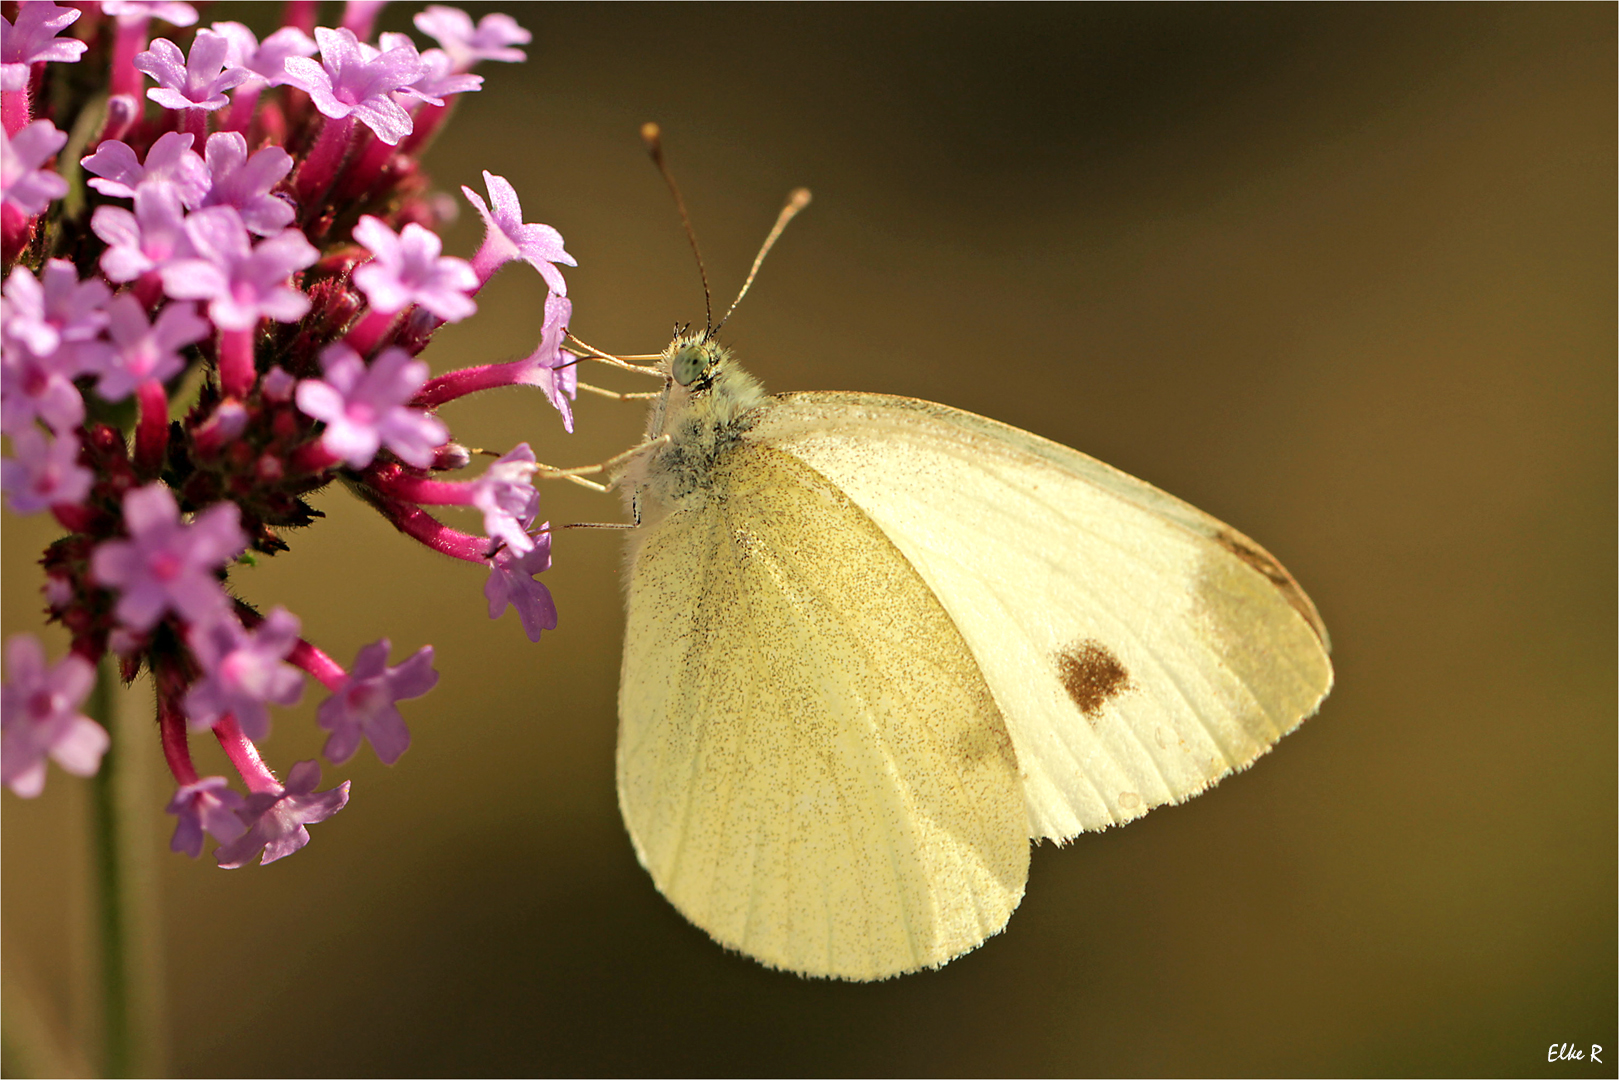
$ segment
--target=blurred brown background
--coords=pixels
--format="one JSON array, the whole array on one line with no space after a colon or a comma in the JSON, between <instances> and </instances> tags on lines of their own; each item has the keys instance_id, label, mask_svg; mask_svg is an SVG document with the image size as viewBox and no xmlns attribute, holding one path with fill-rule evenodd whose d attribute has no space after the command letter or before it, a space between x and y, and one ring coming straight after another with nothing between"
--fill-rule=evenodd
<instances>
[{"instance_id":1,"label":"blurred brown background","mask_svg":"<svg viewBox=\"0 0 1619 1080\"><path fill-rule=\"evenodd\" d=\"M337 490L319 501L330 518L238 584L250 599L295 610L310 637L344 661L373 638L438 649L439 689L405 708L415 743L396 768L380 768L368 749L327 779L353 778L353 801L294 859L233 872L161 855L173 1069L182 1074L1616 1074L1615 661L1615 8L1611 6L578 6L506 5L536 36L526 66L490 65L428 160L446 192L490 169L515 183L528 219L556 224L582 265L568 275L581 337L619 352L658 350L674 322L703 318L697 278L667 195L638 144L640 122L661 121L720 296L727 303L787 190L804 183L817 197L777 250L725 337L769 389L862 389L938 399L1087 450L1232 522L1283 558L1317 602L1333 636L1339 683L1321 712L1248 774L1125 829L1036 850L1027 897L1005 933L942 970L869 986L803 981L724 952L667 906L638 867L618 820L613 783L621 541L604 532L560 533L549 575L563 621L538 646L483 612L481 571L430 557ZM64 1025L82 1024L83 788L55 769L41 800L3 799L6 961L26 964ZM458 438L501 449L525 438L554 463L594 462L636 439L640 409L588 397L571 438L538 394L510 391L449 408ZM445 332L428 354L436 370L526 354L538 336L543 285L519 266L484 291L479 317ZM4 631L35 628L43 520L5 519ZM278 718L265 754L281 769L319 750L313 695ZM617 500L558 485L544 490L551 522L619 520ZM1552 1042L1604 1045L1606 1064L1546 1062ZM166 780L154 774L151 845L167 843ZM480 235L468 210L446 245L470 256ZM210 16L268 23L275 8L218 6ZM404 30L414 6L398 4L382 26Z\"/></svg>"}]
</instances>

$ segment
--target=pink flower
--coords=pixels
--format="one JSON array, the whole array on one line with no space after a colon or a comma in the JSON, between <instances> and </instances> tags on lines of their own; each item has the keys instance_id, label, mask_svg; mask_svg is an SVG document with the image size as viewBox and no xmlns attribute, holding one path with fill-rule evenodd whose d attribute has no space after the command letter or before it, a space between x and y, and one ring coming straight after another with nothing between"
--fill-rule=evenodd
<instances>
[{"instance_id":1,"label":"pink flower","mask_svg":"<svg viewBox=\"0 0 1619 1080\"><path fill-rule=\"evenodd\" d=\"M226 63L248 70L256 81L272 87L283 85L288 81L285 69L286 60L292 57L306 57L314 55L318 49L315 41L297 27L285 26L277 30L260 42L250 29L242 23L226 21L213 23L212 30L227 39L232 47Z\"/></svg>"},{"instance_id":2,"label":"pink flower","mask_svg":"<svg viewBox=\"0 0 1619 1080\"><path fill-rule=\"evenodd\" d=\"M394 702L425 695L438 682L438 673L432 668L433 648L425 646L396 667L388 667L389 640L383 639L361 649L346 680L317 709L317 724L331 732L323 752L335 765L351 759L362 738L370 740L379 759L386 764L394 764L410 743L409 732Z\"/></svg>"},{"instance_id":3,"label":"pink flower","mask_svg":"<svg viewBox=\"0 0 1619 1080\"><path fill-rule=\"evenodd\" d=\"M148 323L145 306L127 292L115 298L109 308L109 332L115 347L102 364L97 391L107 401L119 401L133 393L141 382L151 379L166 381L183 370L185 362L177 350L207 337L211 329L208 323L197 315L190 303L169 304L160 312L155 322Z\"/></svg>"},{"instance_id":4,"label":"pink flower","mask_svg":"<svg viewBox=\"0 0 1619 1080\"><path fill-rule=\"evenodd\" d=\"M41 357L7 334L6 347L0 353L0 430L14 437L32 428L36 420L41 420L55 432L68 432L84 420L84 401L72 380L81 372L68 364L74 354L68 351ZM19 267L13 273L27 273Z\"/></svg>"},{"instance_id":5,"label":"pink flower","mask_svg":"<svg viewBox=\"0 0 1619 1080\"><path fill-rule=\"evenodd\" d=\"M71 654L47 669L42 645L32 635L18 634L7 642L6 659L10 681L0 691L0 780L22 798L32 798L41 793L45 780L47 755L73 775L88 776L95 773L110 742L105 729L78 711L94 684L94 667L82 657Z\"/></svg>"},{"instance_id":6,"label":"pink flower","mask_svg":"<svg viewBox=\"0 0 1619 1080\"><path fill-rule=\"evenodd\" d=\"M505 547L489 560L491 572L484 589L491 619L498 619L508 606L516 608L525 633L531 641L539 641L543 630L555 630L558 621L555 603L547 587L534 578L551 566L551 542L548 527L544 526L532 538L533 547L521 555Z\"/></svg>"},{"instance_id":7,"label":"pink flower","mask_svg":"<svg viewBox=\"0 0 1619 1080\"><path fill-rule=\"evenodd\" d=\"M70 38L60 39L55 36L79 18L82 12L70 7L61 7L46 0L33 0L19 5L15 24L0 16L0 89L11 91L25 89L29 81L31 64L42 62L77 62L88 47L85 42Z\"/></svg>"},{"instance_id":8,"label":"pink flower","mask_svg":"<svg viewBox=\"0 0 1619 1080\"><path fill-rule=\"evenodd\" d=\"M571 315L571 301L565 297L552 295L547 297L541 342L524 362L525 368L515 381L540 388L554 407L561 413L566 432L573 432L573 416L570 401L577 396L577 364L573 357L564 353L561 347Z\"/></svg>"},{"instance_id":9,"label":"pink flower","mask_svg":"<svg viewBox=\"0 0 1619 1080\"><path fill-rule=\"evenodd\" d=\"M410 85L426 73L426 67L413 46L402 45L368 57L352 30L319 27L313 32L320 49L321 63L302 57L289 57L285 62L288 83L306 91L322 114L335 120L353 116L363 122L385 143L396 145L413 129L409 115L391 94Z\"/></svg>"},{"instance_id":10,"label":"pink flower","mask_svg":"<svg viewBox=\"0 0 1619 1080\"><path fill-rule=\"evenodd\" d=\"M170 186L146 184L134 192L134 213L119 207L101 206L91 216L91 230L109 246L100 259L101 271L112 281L121 283L135 280L145 273L161 269L172 260L192 256L194 252L184 232L184 214L179 193Z\"/></svg>"},{"instance_id":11,"label":"pink flower","mask_svg":"<svg viewBox=\"0 0 1619 1080\"><path fill-rule=\"evenodd\" d=\"M166 808L166 812L177 816L178 820L170 846L172 851L195 858L200 855L205 832L226 844L239 838L246 832L246 826L238 815L245 805L241 795L228 787L226 779L221 776L211 776L180 786Z\"/></svg>"},{"instance_id":12,"label":"pink flower","mask_svg":"<svg viewBox=\"0 0 1619 1080\"><path fill-rule=\"evenodd\" d=\"M566 296L566 282L555 264L577 265L575 260L565 251L563 239L558 231L548 225L523 222L520 202L514 189L508 181L485 170L483 174L493 205L493 210L470 187L462 186L463 195L477 208L485 223L486 237L483 245L473 259L480 283L486 281L503 264L514 259L526 261L543 276L552 294Z\"/></svg>"},{"instance_id":13,"label":"pink flower","mask_svg":"<svg viewBox=\"0 0 1619 1080\"><path fill-rule=\"evenodd\" d=\"M107 322L106 306L112 291L102 282L94 278L81 281L72 263L62 259L50 259L42 270L42 281L20 266L15 267L7 279L4 292L7 336L20 340L38 356L52 355L65 346L69 348L95 339Z\"/></svg>"},{"instance_id":14,"label":"pink flower","mask_svg":"<svg viewBox=\"0 0 1619 1080\"><path fill-rule=\"evenodd\" d=\"M304 674L284 660L299 642L299 619L277 606L256 631L246 631L235 619L226 618L193 627L186 637L205 673L187 692L183 704L192 730L207 730L229 713L234 715L245 737L259 741L269 734L270 723L266 703L293 706L301 698Z\"/></svg>"},{"instance_id":15,"label":"pink flower","mask_svg":"<svg viewBox=\"0 0 1619 1080\"><path fill-rule=\"evenodd\" d=\"M526 530L536 517L539 506L539 494L532 485L531 478L535 469L535 455L527 443L522 443L499 459L481 477L471 482L471 504L483 512L485 534L504 543L506 547L518 553L526 553L534 544Z\"/></svg>"},{"instance_id":16,"label":"pink flower","mask_svg":"<svg viewBox=\"0 0 1619 1080\"><path fill-rule=\"evenodd\" d=\"M426 10L414 16L414 23L418 30L436 39L455 64L455 70L465 71L481 60L517 62L526 60L526 54L512 45L529 43L533 35L508 15L497 13L485 15L475 27L467 13L457 8L431 4Z\"/></svg>"},{"instance_id":17,"label":"pink flower","mask_svg":"<svg viewBox=\"0 0 1619 1080\"><path fill-rule=\"evenodd\" d=\"M169 132L158 137L146 154L145 164L139 162L133 149L121 141L109 140L102 142L93 154L81 159L82 168L98 177L88 181L89 186L110 197L133 198L138 189L159 185L172 186L186 207L196 208L201 205L211 183L208 167L200 156L191 149L195 138L191 133Z\"/></svg>"},{"instance_id":18,"label":"pink flower","mask_svg":"<svg viewBox=\"0 0 1619 1080\"><path fill-rule=\"evenodd\" d=\"M103 541L91 554L91 577L99 584L121 592L114 614L123 625L140 633L150 629L171 610L192 624L229 616L228 601L215 572L246 548L247 538L240 527L238 506L229 502L214 504L189 524L182 521L174 497L165 485L155 483L129 491L124 497L124 518L131 539Z\"/></svg>"},{"instance_id":19,"label":"pink flower","mask_svg":"<svg viewBox=\"0 0 1619 1080\"><path fill-rule=\"evenodd\" d=\"M127 21L145 21L151 18L158 18L175 26L184 27L194 25L199 17L192 4L174 0L102 0L101 6L103 14L117 18L121 23Z\"/></svg>"},{"instance_id":20,"label":"pink flower","mask_svg":"<svg viewBox=\"0 0 1619 1080\"><path fill-rule=\"evenodd\" d=\"M323 792L314 792L320 780L320 768L314 760L296 763L289 771L286 784L274 790L250 794L238 816L247 826L247 832L238 839L215 850L214 855L223 869L243 867L263 848L262 865L267 865L301 849L310 839L306 826L326 820L347 805L350 784L346 781L336 788Z\"/></svg>"},{"instance_id":21,"label":"pink flower","mask_svg":"<svg viewBox=\"0 0 1619 1080\"><path fill-rule=\"evenodd\" d=\"M48 120L36 120L9 136L0 129L0 202L14 207L26 216L32 217L44 211L50 202L63 197L68 191L67 181L45 167L67 141L67 133L60 131Z\"/></svg>"},{"instance_id":22,"label":"pink flower","mask_svg":"<svg viewBox=\"0 0 1619 1080\"><path fill-rule=\"evenodd\" d=\"M79 503L88 495L94 480L93 474L78 464L79 442L72 433L50 438L33 426L22 428L10 436L16 458L0 460L0 484L9 497L8 504L14 513L29 514L48 509L54 505Z\"/></svg>"},{"instance_id":23,"label":"pink flower","mask_svg":"<svg viewBox=\"0 0 1619 1080\"><path fill-rule=\"evenodd\" d=\"M272 190L293 168L293 159L279 146L266 146L249 157L245 137L238 131L212 133L206 144L206 168L212 179L206 195L195 207L227 206L235 208L247 229L260 236L272 236L292 223L295 209L288 200L272 194Z\"/></svg>"},{"instance_id":24,"label":"pink flower","mask_svg":"<svg viewBox=\"0 0 1619 1080\"><path fill-rule=\"evenodd\" d=\"M441 256L442 242L438 235L416 224L407 224L399 235L378 219L366 214L353 229L354 238L371 252L374 258L354 271L353 279L375 309L386 313L398 312L414 302L441 319L452 322L467 318L477 307L467 294L477 287L477 277L464 259Z\"/></svg>"},{"instance_id":25,"label":"pink flower","mask_svg":"<svg viewBox=\"0 0 1619 1080\"><path fill-rule=\"evenodd\" d=\"M320 255L299 230L290 229L250 247L247 231L238 213L230 207L211 207L189 215L184 222L185 234L198 257L176 260L161 268L164 290L175 299L209 300L209 316L216 326L225 330L251 330L261 317L283 322L295 322L309 311L309 297L286 283L292 272L312 265Z\"/></svg>"},{"instance_id":26,"label":"pink flower","mask_svg":"<svg viewBox=\"0 0 1619 1080\"><path fill-rule=\"evenodd\" d=\"M224 91L234 88L251 77L252 73L241 67L227 66L231 44L225 37L210 30L198 30L193 40L189 57L185 56L176 45L164 38L154 39L148 50L134 57L134 66L161 85L147 90L147 97L166 109L215 111L230 103Z\"/></svg>"},{"instance_id":27,"label":"pink flower","mask_svg":"<svg viewBox=\"0 0 1619 1080\"><path fill-rule=\"evenodd\" d=\"M428 366L397 347L385 349L368 367L350 347L338 342L322 352L325 380L305 380L299 384L295 397L300 411L327 424L321 443L355 469L370 464L380 447L385 447L407 463L423 469L432 463L434 449L448 438L448 430L437 418L406 405L426 381Z\"/></svg>"}]
</instances>

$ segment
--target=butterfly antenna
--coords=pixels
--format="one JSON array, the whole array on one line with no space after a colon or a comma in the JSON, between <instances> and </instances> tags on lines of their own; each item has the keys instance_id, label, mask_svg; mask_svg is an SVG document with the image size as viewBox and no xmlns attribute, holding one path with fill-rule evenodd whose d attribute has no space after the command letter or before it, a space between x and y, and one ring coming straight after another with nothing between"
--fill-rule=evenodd
<instances>
[{"instance_id":1,"label":"butterfly antenna","mask_svg":"<svg viewBox=\"0 0 1619 1080\"><path fill-rule=\"evenodd\" d=\"M792 219L810 203L812 196L809 189L800 187L791 193L776 222L760 249L741 290L718 325L714 326L710 334L716 334L735 310L751 286L766 256Z\"/></svg>"},{"instance_id":2,"label":"butterfly antenna","mask_svg":"<svg viewBox=\"0 0 1619 1080\"><path fill-rule=\"evenodd\" d=\"M705 267L700 252L697 239L683 198L676 182L664 158L659 124L648 122L641 127L641 135L654 162L673 194L682 223L697 261L705 298L705 326L713 327L711 295Z\"/></svg>"}]
</instances>

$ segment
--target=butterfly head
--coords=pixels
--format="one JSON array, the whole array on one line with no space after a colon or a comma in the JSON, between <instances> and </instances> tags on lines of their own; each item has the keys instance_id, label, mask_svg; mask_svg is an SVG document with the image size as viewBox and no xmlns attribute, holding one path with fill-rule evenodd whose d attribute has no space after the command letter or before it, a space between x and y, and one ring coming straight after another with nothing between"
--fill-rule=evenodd
<instances>
[{"instance_id":1,"label":"butterfly head","mask_svg":"<svg viewBox=\"0 0 1619 1080\"><path fill-rule=\"evenodd\" d=\"M710 388L730 358L730 353L714 339L702 334L678 334L664 352L663 358L669 375L676 384L692 393L700 393Z\"/></svg>"}]
</instances>

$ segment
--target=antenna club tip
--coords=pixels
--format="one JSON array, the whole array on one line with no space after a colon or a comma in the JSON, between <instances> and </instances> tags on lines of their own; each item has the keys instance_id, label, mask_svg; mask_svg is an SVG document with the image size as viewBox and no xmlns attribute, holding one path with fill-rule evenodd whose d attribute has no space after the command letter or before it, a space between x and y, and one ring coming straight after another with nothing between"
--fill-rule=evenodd
<instances>
[{"instance_id":1,"label":"antenna club tip","mask_svg":"<svg viewBox=\"0 0 1619 1080\"><path fill-rule=\"evenodd\" d=\"M640 129L640 133L643 140L649 147L658 145L661 140L661 128L657 123L649 121L643 124Z\"/></svg>"},{"instance_id":2,"label":"antenna club tip","mask_svg":"<svg viewBox=\"0 0 1619 1080\"><path fill-rule=\"evenodd\" d=\"M807 187L799 187L789 194L789 204L796 209L801 209L809 204L812 200L812 192Z\"/></svg>"}]
</instances>

